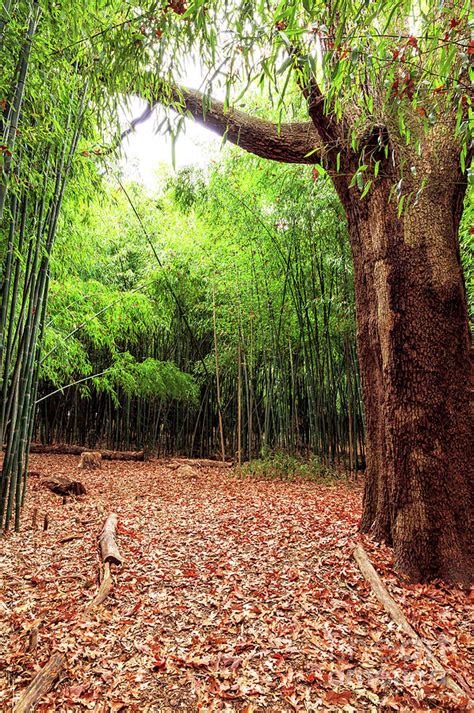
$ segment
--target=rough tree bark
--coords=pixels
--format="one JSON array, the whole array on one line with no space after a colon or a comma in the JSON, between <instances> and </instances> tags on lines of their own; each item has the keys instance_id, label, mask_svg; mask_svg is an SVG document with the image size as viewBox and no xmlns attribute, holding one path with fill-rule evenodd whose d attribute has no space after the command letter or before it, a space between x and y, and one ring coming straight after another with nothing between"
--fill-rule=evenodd
<instances>
[{"instance_id":1,"label":"rough tree bark","mask_svg":"<svg viewBox=\"0 0 474 713\"><path fill-rule=\"evenodd\" d=\"M381 159L380 176L363 201L357 188L350 188L350 179L358 167L359 156L347 146L345 129L324 115L320 91L308 92L308 107L311 123L277 126L237 111L225 112L220 102L205 103L200 93L182 89L171 90L173 104L244 149L262 157L290 163L315 163L323 160L333 175L333 182L346 211L354 266L358 346L366 421L367 475L361 529L393 546L396 566L413 580L422 581L438 577L454 582L472 582L472 441L469 402L469 382L471 374L470 335L463 277L459 256L458 231L466 182L459 169L459 150L451 123L438 124L424 140L423 155L410 157L416 171L404 180L404 193L416 190L423 175L430 180L416 202L398 217L396 201L390 200L391 192L400 177L400 156L385 127L376 127L376 142L368 147L372 157ZM388 154L373 149L381 135L389 146ZM336 156L340 152L340 168L336 172ZM164 100L158 93L156 103Z\"/></svg>"},{"instance_id":2,"label":"rough tree bark","mask_svg":"<svg viewBox=\"0 0 474 713\"><path fill-rule=\"evenodd\" d=\"M451 581L468 582L472 576L472 430L469 405L470 355L471 344L464 285L457 240L462 207L463 188L453 144L447 142L437 145L430 168L432 181L414 206L399 218L396 205L388 201L395 176L384 178L365 203L356 195L342 195L347 214L354 262L358 342L367 432L367 476L361 529L393 546L397 567L413 580L422 581L438 577Z\"/></svg>"}]
</instances>

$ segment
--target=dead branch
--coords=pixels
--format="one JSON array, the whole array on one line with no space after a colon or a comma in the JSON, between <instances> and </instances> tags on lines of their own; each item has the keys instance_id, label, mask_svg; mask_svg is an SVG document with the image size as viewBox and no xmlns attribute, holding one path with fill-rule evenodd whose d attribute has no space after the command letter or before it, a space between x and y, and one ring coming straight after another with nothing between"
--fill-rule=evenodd
<instances>
[{"instance_id":1,"label":"dead branch","mask_svg":"<svg viewBox=\"0 0 474 713\"><path fill-rule=\"evenodd\" d=\"M60 539L60 544L64 544L77 539L82 539L83 535L84 534L72 534L64 537Z\"/></svg>"},{"instance_id":2,"label":"dead branch","mask_svg":"<svg viewBox=\"0 0 474 713\"><path fill-rule=\"evenodd\" d=\"M99 589L93 600L89 604L86 608L86 613L88 613L93 609L104 601L110 592L113 582L110 567L110 563L121 566L123 561L116 542L115 536L118 519L116 513L111 513L106 520L102 531L99 537L99 542L103 566L101 572L101 579Z\"/></svg>"},{"instance_id":3,"label":"dead branch","mask_svg":"<svg viewBox=\"0 0 474 713\"><path fill-rule=\"evenodd\" d=\"M428 644L424 642L414 629L410 624L399 606L391 596L372 564L367 554L361 545L357 545L352 552L353 556L357 563L362 574L370 585L376 597L390 615L396 624L401 628L403 632L413 640L424 652L433 665L434 672L444 683L449 688L458 695L467 696L472 701L472 693L466 684L459 685L446 670L431 650Z\"/></svg>"},{"instance_id":4,"label":"dead branch","mask_svg":"<svg viewBox=\"0 0 474 713\"><path fill-rule=\"evenodd\" d=\"M66 662L65 655L57 653L52 655L50 659L33 679L20 697L13 710L13 713L26 713L32 710L38 701L50 690Z\"/></svg>"},{"instance_id":5,"label":"dead branch","mask_svg":"<svg viewBox=\"0 0 474 713\"><path fill-rule=\"evenodd\" d=\"M87 613L103 602L107 597L111 589L112 585L112 578L110 570L110 565L108 561L104 563L102 574L102 578L99 589L93 600L90 602L86 608Z\"/></svg>"}]
</instances>

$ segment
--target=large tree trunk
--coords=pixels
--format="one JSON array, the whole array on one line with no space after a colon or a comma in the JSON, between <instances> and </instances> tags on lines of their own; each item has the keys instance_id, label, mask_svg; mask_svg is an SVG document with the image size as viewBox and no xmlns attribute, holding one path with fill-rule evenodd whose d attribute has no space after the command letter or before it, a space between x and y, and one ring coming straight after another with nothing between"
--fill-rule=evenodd
<instances>
[{"instance_id":1,"label":"large tree trunk","mask_svg":"<svg viewBox=\"0 0 474 713\"><path fill-rule=\"evenodd\" d=\"M469 397L471 343L464 284L457 240L463 193L454 157L419 198L418 202L398 219L396 201L388 202L393 178L382 179L366 202L350 192L340 194L347 212L354 263L358 341L367 434L367 475L361 529L393 546L397 568L414 580L421 581L439 577L449 581L468 582L472 579L472 432Z\"/></svg>"}]
</instances>

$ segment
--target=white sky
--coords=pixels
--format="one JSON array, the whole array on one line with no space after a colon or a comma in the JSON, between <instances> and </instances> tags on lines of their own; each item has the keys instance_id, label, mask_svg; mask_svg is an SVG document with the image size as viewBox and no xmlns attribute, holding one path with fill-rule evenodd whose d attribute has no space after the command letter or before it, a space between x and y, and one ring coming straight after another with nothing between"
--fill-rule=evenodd
<instances>
[{"instance_id":1,"label":"white sky","mask_svg":"<svg viewBox=\"0 0 474 713\"><path fill-rule=\"evenodd\" d=\"M156 127L163 116L158 107L153 116L144 123L138 125L135 130L124 140L123 147L124 157L121 162L121 166L127 178L138 181L151 189L155 185L157 169L161 163L172 167L172 158L171 139L165 134L156 132ZM220 137L199 125L191 119L185 119L186 129L178 137L175 148L176 170L188 165L206 166L218 154L222 141ZM127 112L127 119L131 119L140 115L146 109L146 103L137 99L131 102L130 113ZM125 120L124 127L128 126Z\"/></svg>"}]
</instances>

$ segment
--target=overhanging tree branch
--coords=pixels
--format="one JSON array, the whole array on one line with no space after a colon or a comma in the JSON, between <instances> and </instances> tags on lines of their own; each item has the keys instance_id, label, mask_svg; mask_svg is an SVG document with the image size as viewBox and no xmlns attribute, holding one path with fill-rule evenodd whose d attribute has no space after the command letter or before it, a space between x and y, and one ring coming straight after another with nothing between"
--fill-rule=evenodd
<instances>
[{"instance_id":1,"label":"overhanging tree branch","mask_svg":"<svg viewBox=\"0 0 474 713\"><path fill-rule=\"evenodd\" d=\"M264 158L286 163L311 164L319 162L326 145L311 121L279 125L250 115L237 109L225 109L223 103L207 96L196 90L189 90L185 88L165 86L156 91L150 104L143 114L131 123L131 128L122 134L122 139L139 123L146 119L157 104L167 105L179 112L190 115L199 123L222 136L232 143L249 152Z\"/></svg>"}]
</instances>

